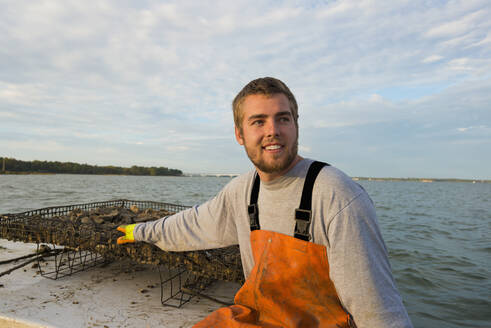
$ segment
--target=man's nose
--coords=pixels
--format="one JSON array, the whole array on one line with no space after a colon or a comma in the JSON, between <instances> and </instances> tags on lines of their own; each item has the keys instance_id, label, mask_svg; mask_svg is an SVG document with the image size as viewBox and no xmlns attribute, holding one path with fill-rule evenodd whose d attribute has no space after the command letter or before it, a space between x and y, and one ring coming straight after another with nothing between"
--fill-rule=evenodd
<instances>
[{"instance_id":1,"label":"man's nose","mask_svg":"<svg viewBox=\"0 0 491 328\"><path fill-rule=\"evenodd\" d=\"M279 124L274 120L270 120L267 125L267 133L268 137L274 136L278 136L279 134Z\"/></svg>"}]
</instances>

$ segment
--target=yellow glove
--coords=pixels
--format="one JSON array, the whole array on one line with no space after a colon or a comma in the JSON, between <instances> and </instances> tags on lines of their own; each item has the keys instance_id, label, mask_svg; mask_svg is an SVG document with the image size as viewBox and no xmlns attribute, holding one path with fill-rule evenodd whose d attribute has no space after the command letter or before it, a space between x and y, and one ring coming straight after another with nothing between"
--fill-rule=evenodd
<instances>
[{"instance_id":1,"label":"yellow glove","mask_svg":"<svg viewBox=\"0 0 491 328\"><path fill-rule=\"evenodd\" d=\"M118 227L117 226L117 230L124 233L125 235L118 238L117 240L117 244L131 243L135 242L133 234L134 229L136 225L137 224L131 224L127 225L122 225Z\"/></svg>"}]
</instances>

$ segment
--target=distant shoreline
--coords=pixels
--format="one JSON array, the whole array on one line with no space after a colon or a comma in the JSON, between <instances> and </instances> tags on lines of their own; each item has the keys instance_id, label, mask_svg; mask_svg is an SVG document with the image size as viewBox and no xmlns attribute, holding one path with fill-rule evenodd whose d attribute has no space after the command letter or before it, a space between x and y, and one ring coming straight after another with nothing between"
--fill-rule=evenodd
<instances>
[{"instance_id":1,"label":"distant shoreline","mask_svg":"<svg viewBox=\"0 0 491 328\"><path fill-rule=\"evenodd\" d=\"M388 177L384 178L372 177L353 177L352 179L356 181L360 180L365 181L392 181L415 182L429 183L438 182L456 182L477 183L491 183L491 180L483 179L469 179L447 178L396 178Z\"/></svg>"},{"instance_id":2,"label":"distant shoreline","mask_svg":"<svg viewBox=\"0 0 491 328\"><path fill-rule=\"evenodd\" d=\"M424 183L445 182L454 182L477 183L491 183L491 180L483 179L469 179L447 178L405 178L383 177L352 177L352 180L357 181L386 181L409 182L420 182ZM49 175L62 174L85 175L92 175L115 176L153 176L151 175L143 175L121 174L101 174L93 173L95 174L85 173L61 173L39 172L10 171L9 171L4 172L0 172L0 175ZM173 177L209 177L232 178L238 176L237 174L184 174L182 175L176 175ZM171 174L166 176L172 176Z\"/></svg>"},{"instance_id":3,"label":"distant shoreline","mask_svg":"<svg viewBox=\"0 0 491 328\"><path fill-rule=\"evenodd\" d=\"M64 173L42 172L36 172L16 171L8 171L4 172L0 172L0 176L3 175L85 175L112 176L156 176L163 177L161 176L178 177L184 177L184 175L161 175L139 174L128 174L106 173Z\"/></svg>"},{"instance_id":4,"label":"distant shoreline","mask_svg":"<svg viewBox=\"0 0 491 328\"><path fill-rule=\"evenodd\" d=\"M0 157L0 173L7 174L79 174L102 175L118 175L141 176L182 176L182 171L177 169L170 169L166 167L144 167L134 165L130 167L108 166L102 166L76 163L72 162L46 161L32 160L34 161L24 161L13 158Z\"/></svg>"}]
</instances>

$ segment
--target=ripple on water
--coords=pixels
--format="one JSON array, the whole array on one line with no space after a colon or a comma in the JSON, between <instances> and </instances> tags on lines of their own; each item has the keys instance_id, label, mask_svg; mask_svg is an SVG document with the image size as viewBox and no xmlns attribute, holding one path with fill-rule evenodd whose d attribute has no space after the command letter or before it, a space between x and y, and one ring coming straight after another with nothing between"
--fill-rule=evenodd
<instances>
[{"instance_id":1,"label":"ripple on water","mask_svg":"<svg viewBox=\"0 0 491 328\"><path fill-rule=\"evenodd\" d=\"M427 295L427 288L434 288L438 286L436 281L432 280L425 274L425 270L415 267L407 267L405 268L401 268L397 270L398 276L398 280L397 278L398 283L402 284L406 286L418 286L418 290L420 295Z\"/></svg>"},{"instance_id":2,"label":"ripple on water","mask_svg":"<svg viewBox=\"0 0 491 328\"><path fill-rule=\"evenodd\" d=\"M3 185L2 188L2 190L6 191L18 189L16 188L15 187L15 186L7 184L8 185Z\"/></svg>"},{"instance_id":3,"label":"ripple on water","mask_svg":"<svg viewBox=\"0 0 491 328\"><path fill-rule=\"evenodd\" d=\"M479 297L458 296L453 298L449 298L445 300L439 300L440 309L439 313L444 313L447 322L455 324L456 326L469 327L489 327L489 321L491 318L491 313L489 310L491 305L490 301Z\"/></svg>"},{"instance_id":4,"label":"ripple on water","mask_svg":"<svg viewBox=\"0 0 491 328\"><path fill-rule=\"evenodd\" d=\"M392 259L396 260L400 260L409 259L411 256L411 252L407 251L409 250L398 248L393 248L389 249L389 257Z\"/></svg>"},{"instance_id":5,"label":"ripple on water","mask_svg":"<svg viewBox=\"0 0 491 328\"><path fill-rule=\"evenodd\" d=\"M449 257L442 258L436 263L439 265L447 265L451 267L458 268L471 267L475 267L476 265L475 263L468 258L463 256L458 257L454 256L447 256Z\"/></svg>"},{"instance_id":6,"label":"ripple on water","mask_svg":"<svg viewBox=\"0 0 491 328\"><path fill-rule=\"evenodd\" d=\"M376 208L377 211L390 211L392 208L388 206L381 205L377 205Z\"/></svg>"},{"instance_id":7,"label":"ripple on water","mask_svg":"<svg viewBox=\"0 0 491 328\"><path fill-rule=\"evenodd\" d=\"M483 247L480 247L475 249L476 251L481 252L488 254L491 254L491 246L487 246Z\"/></svg>"},{"instance_id":8,"label":"ripple on water","mask_svg":"<svg viewBox=\"0 0 491 328\"><path fill-rule=\"evenodd\" d=\"M405 214L409 216L422 217L429 217L428 213L426 212L419 212L411 211L407 211Z\"/></svg>"}]
</instances>

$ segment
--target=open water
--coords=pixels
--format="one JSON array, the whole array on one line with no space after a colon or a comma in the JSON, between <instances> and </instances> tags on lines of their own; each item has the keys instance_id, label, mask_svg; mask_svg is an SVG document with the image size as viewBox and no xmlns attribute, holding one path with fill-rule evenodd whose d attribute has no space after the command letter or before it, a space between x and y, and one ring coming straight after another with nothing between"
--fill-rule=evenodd
<instances>
[{"instance_id":1,"label":"open water","mask_svg":"<svg viewBox=\"0 0 491 328\"><path fill-rule=\"evenodd\" d=\"M407 309L415 327L491 327L491 183L436 182L432 183L379 181L359 181L372 198L376 206L381 230L388 248L393 272ZM178 204L191 205L202 203L215 195L231 179L210 177L146 177L124 176L58 175L0 175L0 213L15 213L38 208L124 198L128 199L161 201Z\"/></svg>"}]
</instances>

